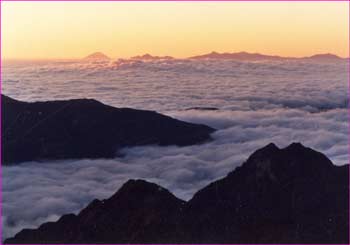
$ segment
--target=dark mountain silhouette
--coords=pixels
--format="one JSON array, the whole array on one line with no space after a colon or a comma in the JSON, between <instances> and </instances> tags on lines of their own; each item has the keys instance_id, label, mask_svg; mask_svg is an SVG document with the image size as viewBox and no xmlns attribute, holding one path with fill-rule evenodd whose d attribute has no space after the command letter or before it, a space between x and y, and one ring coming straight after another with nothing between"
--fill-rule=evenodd
<instances>
[{"instance_id":1,"label":"dark mountain silhouette","mask_svg":"<svg viewBox=\"0 0 350 245\"><path fill-rule=\"evenodd\" d=\"M153 56L149 54L145 54L143 55L131 57L132 60L159 60L170 59L174 59L173 57L169 56Z\"/></svg>"},{"instance_id":2,"label":"dark mountain silhouette","mask_svg":"<svg viewBox=\"0 0 350 245\"><path fill-rule=\"evenodd\" d=\"M151 111L138 110L126 108L115 108L101 103L92 99L77 99L71 100L27 103L15 100L6 96L2 95L2 137L3 163L8 164L16 162L49 159L84 158L108 158L115 157L117 150L123 147L145 145L149 144L186 146L203 142L210 139L210 134L215 130L209 127L180 121L164 115Z\"/></svg>"},{"instance_id":3,"label":"dark mountain silhouette","mask_svg":"<svg viewBox=\"0 0 350 245\"><path fill-rule=\"evenodd\" d=\"M294 143L283 149L277 148L274 144L270 144L252 154L242 166L237 168L225 178L213 183L196 193L188 205L185 228L189 232L191 241L197 243L207 242L226 243L348 243L349 198L349 169L348 165L340 167L336 166L324 155L298 143Z\"/></svg>"},{"instance_id":4,"label":"dark mountain silhouette","mask_svg":"<svg viewBox=\"0 0 350 245\"><path fill-rule=\"evenodd\" d=\"M160 186L140 180L131 180L122 186L120 190L109 199L101 201L95 200L77 215L71 214L62 216L57 222L45 223L37 229L24 229L13 238L7 239L4 243L341 243L346 244L350 241L348 236L349 226L349 198L349 169L348 165L337 167L324 155L300 144L294 143L283 149L277 148L274 144L270 144L252 154L242 166L238 167L224 178L214 182L196 193L190 201L186 202L180 200Z\"/></svg>"},{"instance_id":5,"label":"dark mountain silhouette","mask_svg":"<svg viewBox=\"0 0 350 245\"><path fill-rule=\"evenodd\" d=\"M118 240L118 243L135 243L145 241L166 242L169 237L175 230L180 219L180 215L185 202L177 198L167 190L155 184L140 180L129 180L109 199L101 201L96 199L92 202L77 215L72 214L64 215L56 222L51 222L41 225L38 230L23 230L18 236L20 240L32 243L41 240L41 242L70 243L75 242L79 243L85 241L90 243L97 242L112 243Z\"/></svg>"},{"instance_id":6,"label":"dark mountain silhouette","mask_svg":"<svg viewBox=\"0 0 350 245\"><path fill-rule=\"evenodd\" d=\"M110 60L110 57L109 57L101 52L97 52L93 53L85 57L84 60L97 61L106 60Z\"/></svg>"}]
</instances>

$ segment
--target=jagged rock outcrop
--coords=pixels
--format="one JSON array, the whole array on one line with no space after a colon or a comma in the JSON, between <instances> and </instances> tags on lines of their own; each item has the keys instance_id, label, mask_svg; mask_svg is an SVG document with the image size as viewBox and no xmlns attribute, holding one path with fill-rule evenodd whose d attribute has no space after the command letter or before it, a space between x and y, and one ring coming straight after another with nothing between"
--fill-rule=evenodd
<instances>
[{"instance_id":1,"label":"jagged rock outcrop","mask_svg":"<svg viewBox=\"0 0 350 245\"><path fill-rule=\"evenodd\" d=\"M102 201L95 200L77 215L65 215L59 221L44 224L37 229L20 231L14 238L7 239L4 243L330 243L349 243L349 181L349 166L336 166L324 155L300 144L294 143L283 149L278 148L272 143L252 154L242 166L237 168L222 179L214 182L196 193L190 201L186 202L178 199L162 187L140 180L130 180L110 199Z\"/></svg>"},{"instance_id":2,"label":"jagged rock outcrop","mask_svg":"<svg viewBox=\"0 0 350 245\"><path fill-rule=\"evenodd\" d=\"M201 143L210 139L210 134L215 130L207 126L183 122L155 112L125 108L116 108L101 103L92 99L78 99L62 101L36 102L30 103L18 101L6 96L2 95L2 148L3 164L7 164L26 161L50 159L85 158L110 158L115 157L117 150L126 147L152 144L163 145L174 145L183 146Z\"/></svg>"}]
</instances>

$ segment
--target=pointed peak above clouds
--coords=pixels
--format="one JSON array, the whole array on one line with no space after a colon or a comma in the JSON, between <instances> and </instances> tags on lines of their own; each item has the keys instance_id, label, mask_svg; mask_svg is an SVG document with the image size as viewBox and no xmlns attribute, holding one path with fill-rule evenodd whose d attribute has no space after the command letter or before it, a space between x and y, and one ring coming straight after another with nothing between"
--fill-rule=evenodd
<instances>
[{"instance_id":1,"label":"pointed peak above clouds","mask_svg":"<svg viewBox=\"0 0 350 245\"><path fill-rule=\"evenodd\" d=\"M111 58L104 54L105 53L99 52L95 52L83 58L85 60L110 60Z\"/></svg>"}]
</instances>

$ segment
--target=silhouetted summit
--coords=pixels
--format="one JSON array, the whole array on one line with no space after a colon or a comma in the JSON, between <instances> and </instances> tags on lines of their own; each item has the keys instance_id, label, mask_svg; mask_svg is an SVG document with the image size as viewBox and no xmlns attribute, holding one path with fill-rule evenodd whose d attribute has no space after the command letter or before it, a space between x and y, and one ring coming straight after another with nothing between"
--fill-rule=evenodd
<instances>
[{"instance_id":1,"label":"silhouetted summit","mask_svg":"<svg viewBox=\"0 0 350 245\"><path fill-rule=\"evenodd\" d=\"M183 122L155 112L125 108L116 108L101 103L92 99L78 99L62 101L36 102L30 103L17 101L2 94L2 140L3 160L4 164L27 161L49 159L86 158L108 158L115 157L117 151L123 147L144 145L151 144L184 146L203 142L210 139L210 134L215 130L207 126Z\"/></svg>"},{"instance_id":2,"label":"silhouetted summit","mask_svg":"<svg viewBox=\"0 0 350 245\"><path fill-rule=\"evenodd\" d=\"M129 180L110 198L106 200L100 201L96 199L91 203L77 215L71 214L62 216L57 222L51 222L43 224L36 230L24 230L16 237L21 241L25 241L29 243L43 242L54 243L75 243L87 242L91 243L95 242L114 243L116 240L119 243L139 243L144 241L165 242L172 236L180 219L180 214L185 202L177 198L167 190L155 184L140 180ZM14 240L7 240L10 242L18 242Z\"/></svg>"},{"instance_id":3,"label":"silhouetted summit","mask_svg":"<svg viewBox=\"0 0 350 245\"><path fill-rule=\"evenodd\" d=\"M5 243L164 243L349 243L348 232L349 205L348 165L336 166L324 155L298 143L294 143L281 150L272 143L254 152L242 166L238 167L224 178L214 182L196 193L190 201L186 202L180 200L160 186L140 180L131 180L122 186L119 191L110 198L102 201L95 200L77 215L64 215L59 221L44 224L37 229L32 230L26 229L20 232L14 238L6 239Z\"/></svg>"}]
</instances>

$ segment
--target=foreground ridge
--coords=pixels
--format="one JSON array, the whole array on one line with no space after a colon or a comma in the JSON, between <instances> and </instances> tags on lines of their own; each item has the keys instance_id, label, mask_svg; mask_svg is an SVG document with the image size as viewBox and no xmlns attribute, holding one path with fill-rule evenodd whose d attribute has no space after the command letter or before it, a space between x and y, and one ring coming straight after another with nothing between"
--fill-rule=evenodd
<instances>
[{"instance_id":1,"label":"foreground ridge","mask_svg":"<svg viewBox=\"0 0 350 245\"><path fill-rule=\"evenodd\" d=\"M5 243L345 243L349 242L348 230L349 184L349 165L335 166L324 154L305 147L299 143L294 143L281 150L275 144L270 144L256 151L243 164L223 178L198 191L188 203L177 198L167 190L155 184L142 180L129 180L110 199L93 201L77 215L72 214L64 215L56 222L45 223L37 229L24 229L12 238L6 240Z\"/></svg>"},{"instance_id":2,"label":"foreground ridge","mask_svg":"<svg viewBox=\"0 0 350 245\"><path fill-rule=\"evenodd\" d=\"M146 145L150 144L186 146L204 142L211 139L210 134L215 130L207 126L183 122L156 112L126 108L116 108L101 103L92 99L80 99L29 103L18 101L2 94L2 137L3 163L7 164L26 161L53 159L82 158L110 158L115 157L117 151L123 147Z\"/></svg>"}]
</instances>

